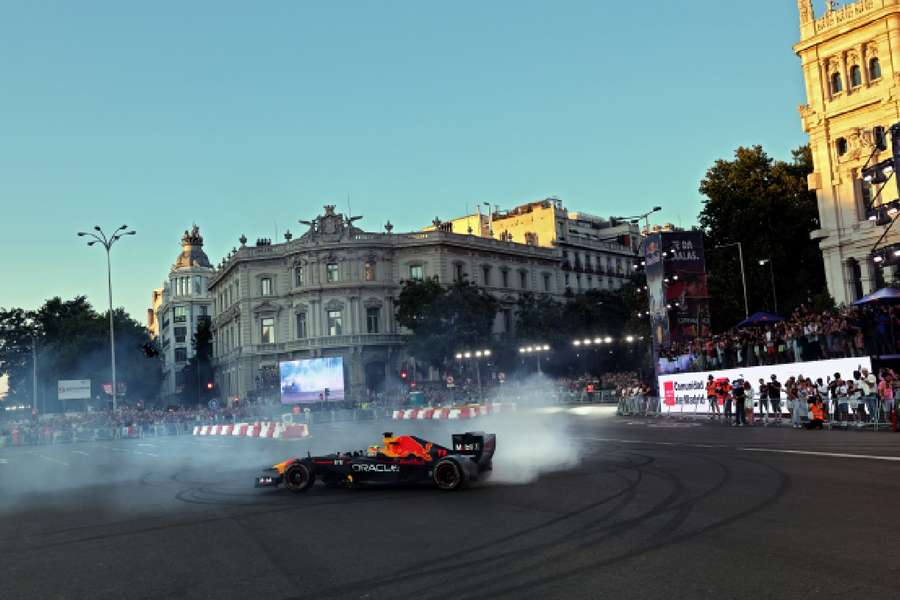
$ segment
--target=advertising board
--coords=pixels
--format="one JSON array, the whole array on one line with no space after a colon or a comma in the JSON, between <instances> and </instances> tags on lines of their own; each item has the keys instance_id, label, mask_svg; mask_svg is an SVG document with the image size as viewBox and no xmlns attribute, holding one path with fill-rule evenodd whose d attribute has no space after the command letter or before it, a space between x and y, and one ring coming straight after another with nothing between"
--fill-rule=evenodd
<instances>
[{"instance_id":1,"label":"advertising board","mask_svg":"<svg viewBox=\"0 0 900 600\"><path fill-rule=\"evenodd\" d=\"M58 400L78 400L91 398L91 380L58 380Z\"/></svg>"},{"instance_id":2,"label":"advertising board","mask_svg":"<svg viewBox=\"0 0 900 600\"><path fill-rule=\"evenodd\" d=\"M324 401L344 401L344 370L342 357L324 357L320 358L281 362L279 366L281 398L282 404L291 404L310 403Z\"/></svg>"},{"instance_id":3,"label":"advertising board","mask_svg":"<svg viewBox=\"0 0 900 600\"><path fill-rule=\"evenodd\" d=\"M731 369L662 375L658 377L662 413L709 413L710 409L706 394L706 387L708 376L712 375L714 379L726 378L732 381L741 377L752 385L755 398L759 385L759 378L769 382L774 374L783 385L790 377L800 377L809 378L814 382L820 377L825 383L837 373L844 379L852 379L853 372L862 368L872 369L870 357L847 358ZM786 400L786 393L782 389L782 401Z\"/></svg>"}]
</instances>

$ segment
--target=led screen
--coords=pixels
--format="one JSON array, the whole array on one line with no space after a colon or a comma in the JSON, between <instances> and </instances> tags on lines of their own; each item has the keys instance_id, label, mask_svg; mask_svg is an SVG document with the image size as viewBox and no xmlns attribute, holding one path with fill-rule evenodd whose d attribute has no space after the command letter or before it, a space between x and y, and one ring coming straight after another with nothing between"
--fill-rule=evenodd
<instances>
[{"instance_id":1,"label":"led screen","mask_svg":"<svg viewBox=\"0 0 900 600\"><path fill-rule=\"evenodd\" d=\"M342 357L328 357L284 362L280 363L280 377L281 403L287 404L310 403L324 401L338 401L344 399L344 373Z\"/></svg>"}]
</instances>

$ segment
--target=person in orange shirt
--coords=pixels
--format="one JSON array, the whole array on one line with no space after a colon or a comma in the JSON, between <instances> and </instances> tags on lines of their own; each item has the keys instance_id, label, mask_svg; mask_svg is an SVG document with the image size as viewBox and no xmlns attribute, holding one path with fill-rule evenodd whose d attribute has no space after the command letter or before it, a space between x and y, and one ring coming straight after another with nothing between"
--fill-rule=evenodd
<instances>
[{"instance_id":1,"label":"person in orange shirt","mask_svg":"<svg viewBox=\"0 0 900 600\"><path fill-rule=\"evenodd\" d=\"M706 386L707 397L710 408L710 418L715 419L719 413L718 391L717 390L718 386L712 375L709 375Z\"/></svg>"},{"instance_id":2,"label":"person in orange shirt","mask_svg":"<svg viewBox=\"0 0 900 600\"><path fill-rule=\"evenodd\" d=\"M806 429L810 430L817 429L823 430L825 416L824 407L822 400L817 394L810 395L809 412L809 421L804 425Z\"/></svg>"}]
</instances>

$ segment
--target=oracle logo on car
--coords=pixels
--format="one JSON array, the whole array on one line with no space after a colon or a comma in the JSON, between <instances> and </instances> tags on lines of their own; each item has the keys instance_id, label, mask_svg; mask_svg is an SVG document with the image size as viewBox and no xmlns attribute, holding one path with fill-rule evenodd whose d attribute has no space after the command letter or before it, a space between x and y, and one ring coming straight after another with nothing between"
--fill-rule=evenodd
<instances>
[{"instance_id":1,"label":"oracle logo on car","mask_svg":"<svg viewBox=\"0 0 900 600\"><path fill-rule=\"evenodd\" d=\"M668 406L673 406L676 404L675 397L675 385L673 381L664 381L664 404Z\"/></svg>"},{"instance_id":2,"label":"oracle logo on car","mask_svg":"<svg viewBox=\"0 0 900 600\"><path fill-rule=\"evenodd\" d=\"M353 464L352 467L354 471L361 472L398 472L400 468L396 465L378 464Z\"/></svg>"}]
</instances>

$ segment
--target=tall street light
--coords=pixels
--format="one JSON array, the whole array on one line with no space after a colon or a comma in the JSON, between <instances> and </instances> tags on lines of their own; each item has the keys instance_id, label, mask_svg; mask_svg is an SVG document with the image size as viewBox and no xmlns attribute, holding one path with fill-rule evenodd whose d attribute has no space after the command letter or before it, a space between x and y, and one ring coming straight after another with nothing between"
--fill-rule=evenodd
<instances>
[{"instance_id":1,"label":"tall street light","mask_svg":"<svg viewBox=\"0 0 900 600\"><path fill-rule=\"evenodd\" d=\"M749 309L747 291L744 262L741 241L714 246L715 249L718 249L737 246L740 262L741 272L745 310L745 318L749 318Z\"/></svg>"},{"instance_id":2,"label":"tall street light","mask_svg":"<svg viewBox=\"0 0 900 600\"><path fill-rule=\"evenodd\" d=\"M476 371L477 387L478 385L479 397L482 393L482 386L480 374L480 362L482 358L489 359L493 353L488 349L483 349L484 350L466 351L456 353L455 358L460 361L464 360L474 360Z\"/></svg>"},{"instance_id":3,"label":"tall street light","mask_svg":"<svg viewBox=\"0 0 900 600\"><path fill-rule=\"evenodd\" d=\"M762 266L768 264L770 273L771 285L773 299L774 311L777 315L778 311L777 296L776 291L774 274L773 265L771 258L768 258L759 260L759 265Z\"/></svg>"},{"instance_id":4,"label":"tall street light","mask_svg":"<svg viewBox=\"0 0 900 600\"><path fill-rule=\"evenodd\" d=\"M649 233L649 216L654 213L662 210L662 206L654 206L651 210L641 214L623 217L613 217L614 220L621 221L629 221L633 224L638 224L640 220L644 220L644 232Z\"/></svg>"},{"instance_id":5,"label":"tall street light","mask_svg":"<svg viewBox=\"0 0 900 600\"><path fill-rule=\"evenodd\" d=\"M99 226L94 226L94 232L77 232L79 237L87 236L93 239L86 244L92 246L99 243L106 251L107 257L108 285L109 313L109 322L111 357L112 395L112 403L113 411L117 411L117 389L115 343L111 277L111 265L110 252L113 245L125 235L135 235L135 230L128 230L128 225L122 225L108 237Z\"/></svg>"},{"instance_id":6,"label":"tall street light","mask_svg":"<svg viewBox=\"0 0 900 600\"><path fill-rule=\"evenodd\" d=\"M535 354L537 361L537 372L542 374L541 363L541 353L549 352L551 348L548 344L536 344L525 346L519 348L519 354L526 355Z\"/></svg>"}]
</instances>

